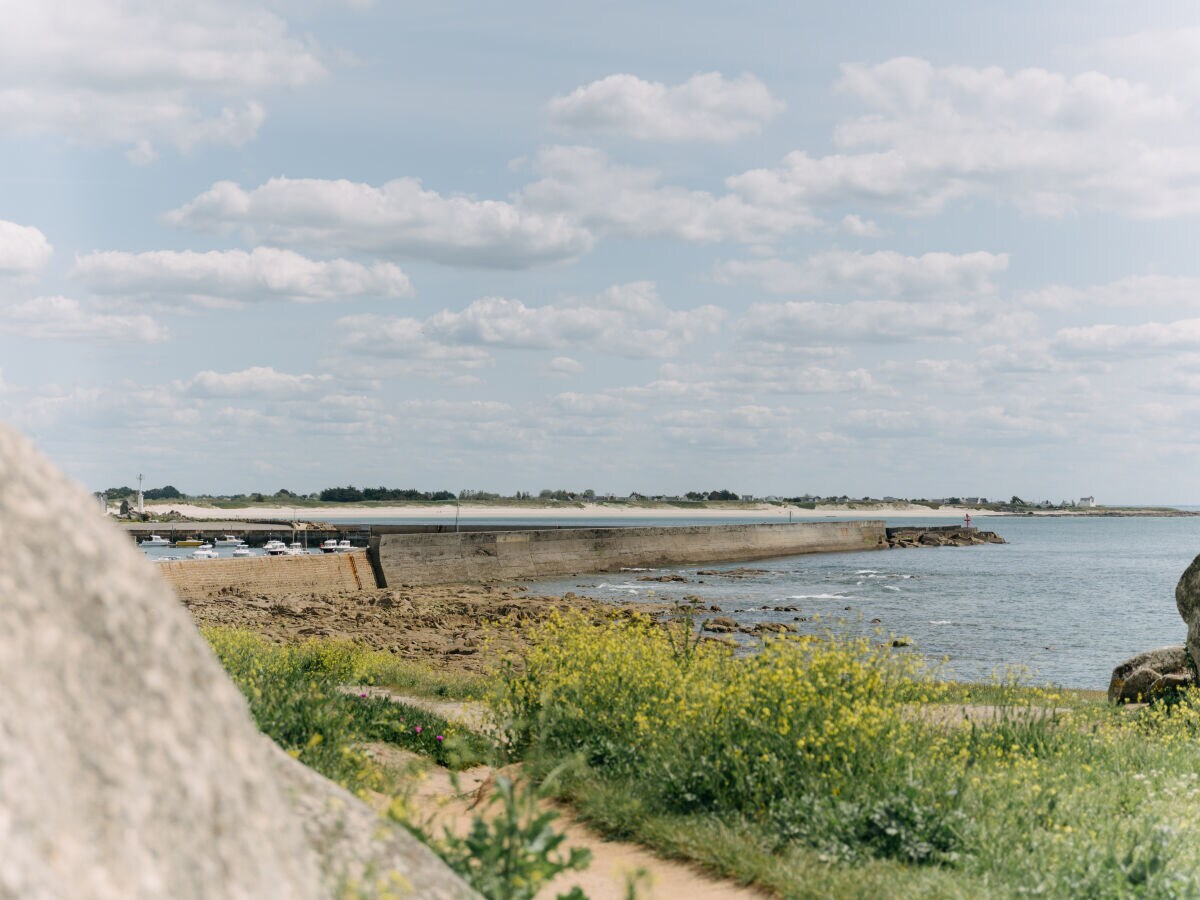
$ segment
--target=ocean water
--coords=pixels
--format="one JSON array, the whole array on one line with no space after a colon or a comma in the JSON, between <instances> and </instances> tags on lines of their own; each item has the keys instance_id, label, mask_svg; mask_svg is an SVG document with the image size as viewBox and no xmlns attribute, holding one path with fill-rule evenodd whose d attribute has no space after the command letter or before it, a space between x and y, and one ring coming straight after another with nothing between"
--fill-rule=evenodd
<instances>
[{"instance_id":1,"label":"ocean water","mask_svg":"<svg viewBox=\"0 0 1200 900\"><path fill-rule=\"evenodd\" d=\"M808 555L753 562L694 566L531 581L530 592L549 594L570 591L597 599L670 601L694 594L739 622L777 621L793 625L801 632L818 633L832 627L852 633L908 636L917 650L936 660L946 659L950 677L978 681L1011 667L1024 668L1035 682L1105 689L1113 666L1136 652L1183 641L1186 629L1175 607L1174 588L1183 570L1200 552L1200 518L1034 517L976 517L972 523L1003 535L1008 544ZM573 519L567 525L689 525L763 521L752 516L724 519ZM696 569L729 570L741 567L763 570L748 577L697 576ZM547 519L462 519L463 524L557 524ZM663 584L636 580L675 571L688 579L687 583ZM952 525L953 519L888 519L888 524ZM374 524L404 524L430 520L375 518ZM775 611L773 606L797 606L798 611Z\"/></svg>"},{"instance_id":2,"label":"ocean water","mask_svg":"<svg viewBox=\"0 0 1200 900\"><path fill-rule=\"evenodd\" d=\"M674 600L693 594L739 622L777 621L814 634L831 627L851 633L910 636L916 649L935 661L945 658L950 678L981 680L1014 667L1024 669L1035 682L1104 689L1116 663L1142 650L1184 641L1185 627L1176 609L1173 593L1180 574L1200 551L1200 518L1127 518L977 517L973 524L1002 534L1008 544L807 555L747 563L693 566L529 582L531 593L575 593L616 602L631 600ZM697 576L696 570L729 570L741 567L763 570L748 577ZM688 583L666 584L636 580L669 572L685 575ZM951 524L947 519L889 519L889 524ZM673 524L716 524L711 520L675 520ZM797 606L799 611L775 612L773 606ZM609 520L599 524L652 524L646 520L615 523Z\"/></svg>"}]
</instances>

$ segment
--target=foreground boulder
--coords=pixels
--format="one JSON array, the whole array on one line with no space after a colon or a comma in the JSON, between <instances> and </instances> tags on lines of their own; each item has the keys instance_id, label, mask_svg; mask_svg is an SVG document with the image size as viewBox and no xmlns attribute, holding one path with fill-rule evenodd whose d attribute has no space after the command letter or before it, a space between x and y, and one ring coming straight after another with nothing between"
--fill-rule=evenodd
<instances>
[{"instance_id":1,"label":"foreground boulder","mask_svg":"<svg viewBox=\"0 0 1200 900\"><path fill-rule=\"evenodd\" d=\"M0 898L301 898L375 894L447 898L475 896L441 861L406 832L386 824L356 798L286 756L256 730L241 695L224 673L169 588L127 538L102 520L93 499L54 469L23 439L0 424L0 752Z\"/></svg>"},{"instance_id":2,"label":"foreground boulder","mask_svg":"<svg viewBox=\"0 0 1200 900\"><path fill-rule=\"evenodd\" d=\"M1183 646L1168 646L1139 654L1123 662L1114 669L1108 691L1108 700L1113 703L1136 702L1147 702L1168 693L1195 684L1195 674L1187 648Z\"/></svg>"}]
</instances>

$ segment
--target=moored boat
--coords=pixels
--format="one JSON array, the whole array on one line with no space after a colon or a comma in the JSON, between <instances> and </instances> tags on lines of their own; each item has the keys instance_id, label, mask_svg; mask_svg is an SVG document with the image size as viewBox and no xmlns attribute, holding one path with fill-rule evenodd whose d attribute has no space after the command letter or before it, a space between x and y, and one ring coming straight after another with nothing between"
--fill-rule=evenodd
<instances>
[{"instance_id":1,"label":"moored boat","mask_svg":"<svg viewBox=\"0 0 1200 900\"><path fill-rule=\"evenodd\" d=\"M149 538L144 539L139 542L139 546L170 546L171 542L166 538L152 533Z\"/></svg>"},{"instance_id":2,"label":"moored boat","mask_svg":"<svg viewBox=\"0 0 1200 900\"><path fill-rule=\"evenodd\" d=\"M214 541L215 546L240 546L245 543L243 539L231 534L227 534Z\"/></svg>"}]
</instances>

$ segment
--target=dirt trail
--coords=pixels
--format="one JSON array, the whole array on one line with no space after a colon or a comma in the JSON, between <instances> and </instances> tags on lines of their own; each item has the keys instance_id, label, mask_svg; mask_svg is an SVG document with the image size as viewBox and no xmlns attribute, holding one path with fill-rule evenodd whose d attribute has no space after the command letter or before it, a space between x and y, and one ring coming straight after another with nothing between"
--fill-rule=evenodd
<instances>
[{"instance_id":1,"label":"dirt trail","mask_svg":"<svg viewBox=\"0 0 1200 900\"><path fill-rule=\"evenodd\" d=\"M770 895L709 875L694 865L664 859L634 843L605 840L559 805L545 804L561 813L554 826L568 836L563 848L580 847L590 849L593 861L585 871L563 873L543 888L538 898L553 898L578 885L591 900L625 900L629 895L629 884L634 883L638 900L670 900L675 897L690 900L759 900ZM439 835L445 827L457 834L465 834L476 814L490 815L495 811L482 802L497 772L485 766L459 772L457 790L448 771L434 766L420 776L410 800L419 822L428 830ZM371 744L366 747L380 764L399 772L411 772L413 768L427 763L426 759L385 744ZM519 766L507 766L504 773L519 778ZM380 805L385 807L389 798L379 798Z\"/></svg>"},{"instance_id":2,"label":"dirt trail","mask_svg":"<svg viewBox=\"0 0 1200 900\"><path fill-rule=\"evenodd\" d=\"M539 892L539 898L553 898L578 884L591 900L627 900L631 880L641 900L684 898L688 900L718 900L722 898L762 898L769 895L707 874L697 866L661 858L638 844L606 840L576 819L565 806L545 802L545 806L561 813L555 827L568 835L564 847L582 847L591 850L593 860L586 871L562 873ZM410 798L419 821L438 835L445 826L458 834L465 834L476 814L492 812L484 803L499 771L483 765L460 772L455 780L447 769L429 765L427 759L387 744L369 744L366 748L380 764L397 773L410 773L415 769L424 769ZM368 688L362 689L395 701L424 708L471 728L491 727L486 706L464 701L442 701ZM519 764L501 770L510 777L520 779Z\"/></svg>"}]
</instances>

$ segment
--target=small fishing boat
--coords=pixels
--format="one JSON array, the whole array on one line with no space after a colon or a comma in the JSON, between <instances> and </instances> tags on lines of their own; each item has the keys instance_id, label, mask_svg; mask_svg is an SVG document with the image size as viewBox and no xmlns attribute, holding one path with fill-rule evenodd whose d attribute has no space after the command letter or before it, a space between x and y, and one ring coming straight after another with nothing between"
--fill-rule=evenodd
<instances>
[{"instance_id":1,"label":"small fishing boat","mask_svg":"<svg viewBox=\"0 0 1200 900\"><path fill-rule=\"evenodd\" d=\"M308 555L308 551L298 542L291 542L286 549L286 555L295 556Z\"/></svg>"},{"instance_id":2,"label":"small fishing boat","mask_svg":"<svg viewBox=\"0 0 1200 900\"><path fill-rule=\"evenodd\" d=\"M338 540L331 538L324 541L320 544L320 550L324 553L333 553L338 551Z\"/></svg>"},{"instance_id":3,"label":"small fishing boat","mask_svg":"<svg viewBox=\"0 0 1200 900\"><path fill-rule=\"evenodd\" d=\"M251 550L247 545L241 545L233 549L232 556L236 558L241 558L254 556Z\"/></svg>"},{"instance_id":4,"label":"small fishing boat","mask_svg":"<svg viewBox=\"0 0 1200 900\"><path fill-rule=\"evenodd\" d=\"M194 548L200 548L204 543L201 539L189 538L189 539L178 540L174 543L174 547L185 548L189 547Z\"/></svg>"},{"instance_id":5,"label":"small fishing boat","mask_svg":"<svg viewBox=\"0 0 1200 900\"><path fill-rule=\"evenodd\" d=\"M273 539L266 542L264 548L267 554L271 556L281 556L287 554L288 550L287 546L282 541Z\"/></svg>"},{"instance_id":6,"label":"small fishing boat","mask_svg":"<svg viewBox=\"0 0 1200 900\"><path fill-rule=\"evenodd\" d=\"M337 542L337 552L348 552L354 549L351 543L348 539L343 539Z\"/></svg>"},{"instance_id":7,"label":"small fishing boat","mask_svg":"<svg viewBox=\"0 0 1200 900\"><path fill-rule=\"evenodd\" d=\"M222 535L222 536L213 543L217 546L239 546L245 543L243 539L231 534Z\"/></svg>"},{"instance_id":8,"label":"small fishing boat","mask_svg":"<svg viewBox=\"0 0 1200 900\"><path fill-rule=\"evenodd\" d=\"M139 542L139 546L170 546L171 542L166 538L152 533L149 538L144 539Z\"/></svg>"},{"instance_id":9,"label":"small fishing boat","mask_svg":"<svg viewBox=\"0 0 1200 900\"><path fill-rule=\"evenodd\" d=\"M205 559L215 559L219 557L217 553L210 545L209 547L197 549L191 554L191 558L196 560Z\"/></svg>"}]
</instances>

